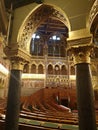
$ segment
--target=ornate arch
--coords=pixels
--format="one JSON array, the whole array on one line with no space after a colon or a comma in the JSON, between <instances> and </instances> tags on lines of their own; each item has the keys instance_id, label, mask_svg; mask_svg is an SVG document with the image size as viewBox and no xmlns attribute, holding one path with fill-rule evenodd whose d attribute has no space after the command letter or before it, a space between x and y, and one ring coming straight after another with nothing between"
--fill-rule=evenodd
<instances>
[{"instance_id":1,"label":"ornate arch","mask_svg":"<svg viewBox=\"0 0 98 130\"><path fill-rule=\"evenodd\" d=\"M73 65L71 66L70 67L70 73L71 75L75 75L75 66Z\"/></svg>"},{"instance_id":2,"label":"ornate arch","mask_svg":"<svg viewBox=\"0 0 98 130\"><path fill-rule=\"evenodd\" d=\"M44 62L43 61L39 61L38 64L39 67L40 63L44 68Z\"/></svg>"},{"instance_id":3,"label":"ornate arch","mask_svg":"<svg viewBox=\"0 0 98 130\"><path fill-rule=\"evenodd\" d=\"M25 64L23 69L23 73L29 73L29 65L27 64Z\"/></svg>"},{"instance_id":4,"label":"ornate arch","mask_svg":"<svg viewBox=\"0 0 98 130\"><path fill-rule=\"evenodd\" d=\"M70 30L69 22L63 11L62 11L58 8L56 8L56 7L52 5L43 4L40 6L38 6L38 8L29 14L25 20L20 28L17 39L18 44L19 48L23 49L28 52L30 52L30 42L32 35L36 30L39 25L44 22L47 18L52 17L53 17L63 22L67 28L68 27Z\"/></svg>"},{"instance_id":5,"label":"ornate arch","mask_svg":"<svg viewBox=\"0 0 98 130\"><path fill-rule=\"evenodd\" d=\"M44 68L42 64L39 64L38 67L38 74L43 74L44 72Z\"/></svg>"},{"instance_id":6,"label":"ornate arch","mask_svg":"<svg viewBox=\"0 0 98 130\"><path fill-rule=\"evenodd\" d=\"M90 28L91 28L95 18L96 18L97 15L98 17L98 0L96 0L93 5L90 12L89 17L89 22Z\"/></svg>"},{"instance_id":7,"label":"ornate arch","mask_svg":"<svg viewBox=\"0 0 98 130\"><path fill-rule=\"evenodd\" d=\"M55 75L60 75L60 65L59 64L55 64L55 66L54 71Z\"/></svg>"},{"instance_id":8,"label":"ornate arch","mask_svg":"<svg viewBox=\"0 0 98 130\"><path fill-rule=\"evenodd\" d=\"M61 74L63 75L67 75L67 70L68 72L66 65L62 65L61 68Z\"/></svg>"},{"instance_id":9,"label":"ornate arch","mask_svg":"<svg viewBox=\"0 0 98 130\"><path fill-rule=\"evenodd\" d=\"M37 66L38 65L37 62L33 61L31 61L31 65L34 64Z\"/></svg>"},{"instance_id":10,"label":"ornate arch","mask_svg":"<svg viewBox=\"0 0 98 130\"><path fill-rule=\"evenodd\" d=\"M47 68L48 74L53 74L53 65L52 64L48 64L48 67Z\"/></svg>"},{"instance_id":11,"label":"ornate arch","mask_svg":"<svg viewBox=\"0 0 98 130\"><path fill-rule=\"evenodd\" d=\"M37 69L36 64L32 64L31 67L31 73L35 73L36 75L36 67Z\"/></svg>"}]
</instances>

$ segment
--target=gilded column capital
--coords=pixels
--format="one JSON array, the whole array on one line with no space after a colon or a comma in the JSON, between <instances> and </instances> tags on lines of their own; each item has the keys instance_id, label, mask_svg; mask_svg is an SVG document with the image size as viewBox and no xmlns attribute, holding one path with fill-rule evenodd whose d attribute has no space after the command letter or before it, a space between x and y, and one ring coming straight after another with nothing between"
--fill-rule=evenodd
<instances>
[{"instance_id":1,"label":"gilded column capital","mask_svg":"<svg viewBox=\"0 0 98 130\"><path fill-rule=\"evenodd\" d=\"M21 70L22 71L25 63L24 60L19 57L14 57L10 59L11 67L11 71L12 69L17 70Z\"/></svg>"},{"instance_id":2,"label":"gilded column capital","mask_svg":"<svg viewBox=\"0 0 98 130\"><path fill-rule=\"evenodd\" d=\"M15 45L5 46L3 50L7 58L10 59L12 57L19 57L29 62L30 60L30 54L27 54L29 53L23 50L24 49L19 48L17 42Z\"/></svg>"},{"instance_id":3,"label":"gilded column capital","mask_svg":"<svg viewBox=\"0 0 98 130\"><path fill-rule=\"evenodd\" d=\"M70 47L68 51L70 51L72 55L74 62L74 64L86 63L90 63L90 59L91 53L93 50L93 46L91 45L87 46L78 46Z\"/></svg>"},{"instance_id":4,"label":"gilded column capital","mask_svg":"<svg viewBox=\"0 0 98 130\"><path fill-rule=\"evenodd\" d=\"M11 65L11 69L19 70L23 70L24 65L25 63L29 63L30 61L30 55L26 52L23 50L19 48L18 48L17 44L16 46L11 47L13 46L6 46L4 49L4 53L6 54L6 58L10 60Z\"/></svg>"}]
</instances>

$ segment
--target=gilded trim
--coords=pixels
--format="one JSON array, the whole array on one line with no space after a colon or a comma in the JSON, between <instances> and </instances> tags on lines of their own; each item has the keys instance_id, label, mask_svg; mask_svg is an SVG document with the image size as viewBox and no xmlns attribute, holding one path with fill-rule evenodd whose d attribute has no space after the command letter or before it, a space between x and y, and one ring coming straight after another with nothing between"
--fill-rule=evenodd
<instances>
[{"instance_id":1,"label":"gilded trim","mask_svg":"<svg viewBox=\"0 0 98 130\"><path fill-rule=\"evenodd\" d=\"M21 70L22 71L24 67L24 62L21 60L23 59L21 59L17 57L18 58L12 57L14 58L11 58L10 62L11 60L11 71L12 69L17 70Z\"/></svg>"},{"instance_id":2,"label":"gilded trim","mask_svg":"<svg viewBox=\"0 0 98 130\"><path fill-rule=\"evenodd\" d=\"M90 63L90 56L93 49L93 48L92 44L91 46L82 46L76 47L72 47L67 51L71 52L75 66L76 64L85 63Z\"/></svg>"},{"instance_id":3,"label":"gilded trim","mask_svg":"<svg viewBox=\"0 0 98 130\"><path fill-rule=\"evenodd\" d=\"M94 19L97 15L98 13L98 0L96 0L93 5L90 12L89 16L89 20L90 28L92 24L94 20Z\"/></svg>"}]
</instances>

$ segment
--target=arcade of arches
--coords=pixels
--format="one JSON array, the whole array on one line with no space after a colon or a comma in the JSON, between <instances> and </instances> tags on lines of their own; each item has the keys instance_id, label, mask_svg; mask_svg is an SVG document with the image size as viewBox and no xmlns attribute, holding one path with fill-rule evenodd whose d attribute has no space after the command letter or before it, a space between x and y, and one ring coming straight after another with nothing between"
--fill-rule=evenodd
<instances>
[{"instance_id":1,"label":"arcade of arches","mask_svg":"<svg viewBox=\"0 0 98 130\"><path fill-rule=\"evenodd\" d=\"M44 89L53 89L53 91L59 88L63 90L66 94L67 91L71 94L64 97L64 93L58 92L61 96L59 98L61 105L64 105L64 101L68 98L67 106L71 109L78 109L79 123L79 130L96 130L95 119L95 113L94 108L98 109L97 107L98 101L98 0L85 0L79 1L65 0L54 0L34 1L28 0L28 2L25 0L4 0L6 1L1 0L0 3L0 67L0 99L7 99L5 126L5 130L18 130L18 125L20 105L20 97L29 96ZM68 102L70 97L70 103ZM10 122L13 122L11 126ZM84 117L87 116L87 119ZM58 95L56 98L58 99Z\"/></svg>"}]
</instances>

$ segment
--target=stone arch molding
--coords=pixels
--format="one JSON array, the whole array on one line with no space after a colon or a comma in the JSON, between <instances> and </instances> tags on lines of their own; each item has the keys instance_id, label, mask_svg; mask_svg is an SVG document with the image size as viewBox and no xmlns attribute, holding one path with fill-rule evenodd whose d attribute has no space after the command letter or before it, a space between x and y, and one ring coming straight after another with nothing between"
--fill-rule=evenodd
<instances>
[{"instance_id":1,"label":"stone arch molding","mask_svg":"<svg viewBox=\"0 0 98 130\"><path fill-rule=\"evenodd\" d=\"M89 16L89 21L90 29L92 25L94 20L98 14L98 0L95 0L95 1L91 9Z\"/></svg>"},{"instance_id":2,"label":"stone arch molding","mask_svg":"<svg viewBox=\"0 0 98 130\"><path fill-rule=\"evenodd\" d=\"M50 17L56 18L57 19L64 23L67 28L68 26L69 31L70 30L70 26L69 21L67 17L63 11L57 7L56 7L52 5L43 4L39 6L38 7L38 8L30 13L26 18L20 28L19 31L17 39L18 47L24 50L29 53L30 53L30 42L32 35L36 30L40 24L44 22L44 21Z\"/></svg>"}]
</instances>

